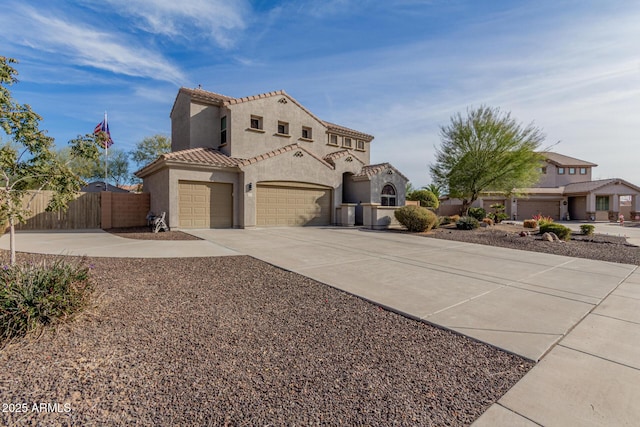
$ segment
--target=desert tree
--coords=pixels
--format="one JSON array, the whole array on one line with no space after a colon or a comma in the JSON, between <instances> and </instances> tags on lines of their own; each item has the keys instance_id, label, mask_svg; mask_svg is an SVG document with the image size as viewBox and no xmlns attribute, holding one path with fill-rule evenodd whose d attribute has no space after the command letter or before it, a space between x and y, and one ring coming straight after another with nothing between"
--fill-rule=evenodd
<instances>
[{"instance_id":1,"label":"desert tree","mask_svg":"<svg viewBox=\"0 0 640 427\"><path fill-rule=\"evenodd\" d=\"M450 123L440 128L441 145L436 150L436 160L429 168L435 184L448 189L450 197L462 199L462 210L465 215L470 205L477 200L482 191L499 191L511 194L514 189L530 186L536 183L540 177L539 169L543 160L542 155L536 151L546 136L532 124L524 126L519 123L508 113L503 113L497 108L482 106L475 109L468 109L466 116L458 113L451 117Z\"/></svg>"},{"instance_id":2,"label":"desert tree","mask_svg":"<svg viewBox=\"0 0 640 427\"><path fill-rule=\"evenodd\" d=\"M15 102L8 87L17 82L17 70L11 65L17 63L15 59L0 56L0 126L11 140L0 147L0 214L9 225L10 237L10 262L15 265L15 225L24 220L37 193L44 190L51 190L53 194L46 210L65 209L83 184L82 179L72 172L68 164L61 161L55 152L54 140L39 128L40 116L33 111L29 105ZM98 154L98 146L104 138L104 134L81 136L70 142L72 157L96 158ZM30 189L32 195L29 199L25 197Z\"/></svg>"}]
</instances>

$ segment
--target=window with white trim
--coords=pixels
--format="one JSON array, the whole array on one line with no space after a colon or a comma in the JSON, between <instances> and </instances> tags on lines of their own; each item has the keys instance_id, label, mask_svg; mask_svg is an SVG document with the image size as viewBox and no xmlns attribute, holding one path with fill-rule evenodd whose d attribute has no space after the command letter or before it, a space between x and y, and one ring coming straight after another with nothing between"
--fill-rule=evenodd
<instances>
[{"instance_id":1,"label":"window with white trim","mask_svg":"<svg viewBox=\"0 0 640 427\"><path fill-rule=\"evenodd\" d=\"M328 137L328 144L331 145L338 145L338 136L334 134L329 134Z\"/></svg>"},{"instance_id":2,"label":"window with white trim","mask_svg":"<svg viewBox=\"0 0 640 427\"><path fill-rule=\"evenodd\" d=\"M343 147L350 148L352 147L352 142L351 138L346 138L346 136L343 140Z\"/></svg>"},{"instance_id":3,"label":"window with white trim","mask_svg":"<svg viewBox=\"0 0 640 427\"><path fill-rule=\"evenodd\" d=\"M364 151L365 149L365 144L363 140L357 140L356 143L356 149L359 150Z\"/></svg>"}]
</instances>

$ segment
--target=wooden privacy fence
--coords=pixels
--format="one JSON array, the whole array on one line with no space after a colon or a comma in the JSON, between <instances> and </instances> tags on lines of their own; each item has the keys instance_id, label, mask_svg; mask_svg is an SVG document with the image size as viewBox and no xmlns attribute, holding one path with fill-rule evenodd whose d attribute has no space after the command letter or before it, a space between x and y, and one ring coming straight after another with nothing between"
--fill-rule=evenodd
<instances>
[{"instance_id":1,"label":"wooden privacy fence","mask_svg":"<svg viewBox=\"0 0 640 427\"><path fill-rule=\"evenodd\" d=\"M67 211L46 212L46 208L54 192L48 191L44 191L34 194L30 193L22 200L25 207L32 197L30 212L25 223L17 224L15 229L22 230L88 229L101 229L134 227L146 225L146 216L150 207L150 195L146 193L139 194L133 193L113 193L109 192L93 193L79 193L74 200L70 202Z\"/></svg>"}]
</instances>

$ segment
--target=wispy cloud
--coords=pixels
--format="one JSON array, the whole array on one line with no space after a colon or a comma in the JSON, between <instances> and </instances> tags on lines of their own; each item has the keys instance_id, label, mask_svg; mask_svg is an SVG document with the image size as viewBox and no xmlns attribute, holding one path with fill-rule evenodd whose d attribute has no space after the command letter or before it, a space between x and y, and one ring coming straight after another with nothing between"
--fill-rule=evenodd
<instances>
[{"instance_id":1,"label":"wispy cloud","mask_svg":"<svg viewBox=\"0 0 640 427\"><path fill-rule=\"evenodd\" d=\"M237 36L246 28L246 21L250 11L250 4L245 0L144 0L103 0L99 2L89 2L102 9L108 3L110 11L129 17L134 17L144 31L174 38L201 39L203 35L214 40L218 45L224 48L229 48L235 45Z\"/></svg>"},{"instance_id":2,"label":"wispy cloud","mask_svg":"<svg viewBox=\"0 0 640 427\"><path fill-rule=\"evenodd\" d=\"M63 63L67 61L76 65L96 68L118 74L167 81L177 84L186 80L183 72L160 54L152 50L138 45L123 35L95 29L85 24L70 21L63 16L50 11L45 14L31 7L17 5L11 8L12 13L4 13L0 18L3 29L4 36L16 44L56 55L56 61Z\"/></svg>"}]
</instances>

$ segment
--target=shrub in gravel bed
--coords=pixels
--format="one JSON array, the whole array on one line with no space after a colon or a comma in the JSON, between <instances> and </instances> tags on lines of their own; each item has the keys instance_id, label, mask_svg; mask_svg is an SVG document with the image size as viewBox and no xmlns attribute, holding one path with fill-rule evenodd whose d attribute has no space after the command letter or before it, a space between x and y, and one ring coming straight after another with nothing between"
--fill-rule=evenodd
<instances>
[{"instance_id":1,"label":"shrub in gravel bed","mask_svg":"<svg viewBox=\"0 0 640 427\"><path fill-rule=\"evenodd\" d=\"M485 209L481 207L472 207L468 209L468 216L472 217L478 220L478 221L482 221L483 218L487 217L487 213Z\"/></svg>"},{"instance_id":2,"label":"shrub in gravel bed","mask_svg":"<svg viewBox=\"0 0 640 427\"><path fill-rule=\"evenodd\" d=\"M526 228L534 229L538 227L538 223L536 220L532 219L528 219L523 221L523 227Z\"/></svg>"},{"instance_id":3,"label":"shrub in gravel bed","mask_svg":"<svg viewBox=\"0 0 640 427\"><path fill-rule=\"evenodd\" d=\"M580 225L581 234L590 236L594 234L595 228L595 226L591 224L584 224Z\"/></svg>"},{"instance_id":4,"label":"shrub in gravel bed","mask_svg":"<svg viewBox=\"0 0 640 427\"><path fill-rule=\"evenodd\" d=\"M571 230L567 227L560 224L552 223L548 223L540 225L540 234L549 233L553 233L557 235L561 240L567 241L571 239Z\"/></svg>"},{"instance_id":5,"label":"shrub in gravel bed","mask_svg":"<svg viewBox=\"0 0 640 427\"><path fill-rule=\"evenodd\" d=\"M479 226L479 222L476 218L469 216L462 216L456 223L456 228L460 230L470 230L477 229Z\"/></svg>"},{"instance_id":6,"label":"shrub in gravel bed","mask_svg":"<svg viewBox=\"0 0 640 427\"><path fill-rule=\"evenodd\" d=\"M24 335L30 331L51 323L57 320L71 315L80 309L86 301L91 287L88 275L88 267L84 266L82 262L69 262L58 259L48 262L44 261L37 263L19 264L12 266L5 265L0 272L0 344L10 338Z\"/></svg>"},{"instance_id":7,"label":"shrub in gravel bed","mask_svg":"<svg viewBox=\"0 0 640 427\"><path fill-rule=\"evenodd\" d=\"M425 208L416 206L405 206L395 210L394 215L399 222L411 232L420 232L429 231L438 224L438 218L435 213Z\"/></svg>"}]
</instances>

